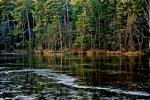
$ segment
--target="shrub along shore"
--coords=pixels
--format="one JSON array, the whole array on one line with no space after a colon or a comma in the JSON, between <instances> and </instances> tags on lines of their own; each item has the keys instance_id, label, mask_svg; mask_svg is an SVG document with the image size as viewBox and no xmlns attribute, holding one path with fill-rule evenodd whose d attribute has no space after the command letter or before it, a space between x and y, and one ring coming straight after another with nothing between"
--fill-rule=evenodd
<instances>
[{"instance_id":1,"label":"shrub along shore","mask_svg":"<svg viewBox=\"0 0 150 100\"><path fill-rule=\"evenodd\" d=\"M54 51L49 49L41 50L33 50L29 52L28 50L15 50L12 52L11 52L4 50L0 50L0 54L15 54L13 55L18 54L30 54L28 53L36 55L51 56L64 56L69 55L84 56L90 56L88 57L97 56L104 56L102 55L111 56L137 56L150 55L150 49L146 49L141 51L118 51L120 50L116 51L102 50L95 49L95 50L90 49L88 50L83 50L79 48L76 48L72 49L63 49L62 51L58 50L59 51Z\"/></svg>"},{"instance_id":2,"label":"shrub along shore","mask_svg":"<svg viewBox=\"0 0 150 100\"><path fill-rule=\"evenodd\" d=\"M58 56L69 55L86 56L90 56L88 57L93 56L99 56L103 55L110 56L141 56L147 53L144 53L144 51L115 51L101 50L88 50L74 49L64 49L66 50L59 51L45 50L41 51L37 50L34 51L34 54L39 55L49 56L54 55Z\"/></svg>"}]
</instances>

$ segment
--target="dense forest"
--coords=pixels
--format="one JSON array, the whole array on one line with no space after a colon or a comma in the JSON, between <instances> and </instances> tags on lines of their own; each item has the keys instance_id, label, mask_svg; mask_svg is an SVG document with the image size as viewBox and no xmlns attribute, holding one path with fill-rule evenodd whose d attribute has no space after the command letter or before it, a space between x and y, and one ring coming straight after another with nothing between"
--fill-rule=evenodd
<instances>
[{"instance_id":1,"label":"dense forest","mask_svg":"<svg viewBox=\"0 0 150 100\"><path fill-rule=\"evenodd\" d=\"M150 43L150 29L149 12L150 14L149 7L149 0L0 0L0 50L7 50L7 52L13 52L17 49L22 50L44 50L44 49L56 51L60 51L65 49L69 49L78 48L82 50L98 50L121 51L140 51L149 48Z\"/></svg>"}]
</instances>

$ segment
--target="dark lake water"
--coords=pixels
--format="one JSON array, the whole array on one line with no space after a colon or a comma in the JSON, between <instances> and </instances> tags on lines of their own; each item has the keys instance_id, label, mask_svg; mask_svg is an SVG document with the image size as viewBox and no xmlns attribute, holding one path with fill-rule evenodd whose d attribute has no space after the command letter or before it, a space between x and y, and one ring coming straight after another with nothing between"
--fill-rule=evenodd
<instances>
[{"instance_id":1,"label":"dark lake water","mask_svg":"<svg viewBox=\"0 0 150 100\"><path fill-rule=\"evenodd\" d=\"M150 56L134 57L111 57L107 56L93 57L64 56L65 57L48 57L28 55L7 55L1 54L0 57L0 100L5 100L5 99L9 100L13 99L14 100L109 100L144 99L150 99Z\"/></svg>"}]
</instances>

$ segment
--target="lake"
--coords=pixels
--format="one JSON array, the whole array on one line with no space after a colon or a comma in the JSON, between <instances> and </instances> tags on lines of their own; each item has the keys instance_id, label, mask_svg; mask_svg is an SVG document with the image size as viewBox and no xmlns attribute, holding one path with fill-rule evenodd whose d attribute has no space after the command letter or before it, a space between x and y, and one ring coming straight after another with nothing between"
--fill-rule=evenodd
<instances>
[{"instance_id":1,"label":"lake","mask_svg":"<svg viewBox=\"0 0 150 100\"><path fill-rule=\"evenodd\" d=\"M119 56L101 56L97 57L67 56L60 57L52 56L54 57L49 57L30 55L22 55L0 54L0 100L6 99L8 100L12 99L17 100L112 100L123 99L121 100L128 99L150 99L150 56L131 57Z\"/></svg>"}]
</instances>

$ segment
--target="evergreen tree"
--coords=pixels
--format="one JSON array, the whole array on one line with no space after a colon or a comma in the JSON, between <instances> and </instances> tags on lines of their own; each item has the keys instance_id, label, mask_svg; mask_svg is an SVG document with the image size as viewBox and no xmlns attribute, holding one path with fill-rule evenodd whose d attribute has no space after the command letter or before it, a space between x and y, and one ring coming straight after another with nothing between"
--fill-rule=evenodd
<instances>
[{"instance_id":1,"label":"evergreen tree","mask_svg":"<svg viewBox=\"0 0 150 100\"><path fill-rule=\"evenodd\" d=\"M14 49L13 42L13 40L14 36L13 38L14 33L13 31L14 25L14 21L12 16L12 12L14 8L14 6L12 2L13 1L7 0L3 0L1 1L0 2L0 43L1 41L0 45L1 44L3 45L5 49L9 51Z\"/></svg>"}]
</instances>

